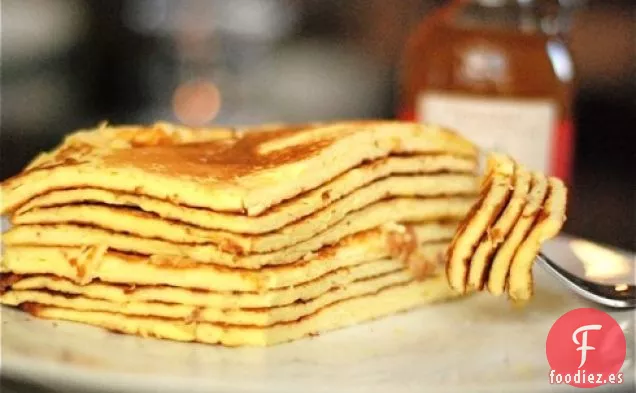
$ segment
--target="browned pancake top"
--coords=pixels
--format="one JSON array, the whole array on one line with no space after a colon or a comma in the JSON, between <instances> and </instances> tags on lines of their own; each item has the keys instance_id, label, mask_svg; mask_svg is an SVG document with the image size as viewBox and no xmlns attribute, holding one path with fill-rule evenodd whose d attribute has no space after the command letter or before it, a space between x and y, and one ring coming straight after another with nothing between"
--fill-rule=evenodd
<instances>
[{"instance_id":1,"label":"browned pancake top","mask_svg":"<svg viewBox=\"0 0 636 393\"><path fill-rule=\"evenodd\" d=\"M101 161L111 168L122 167L136 167L150 172L212 178L220 181L233 179L308 158L346 135L355 133L363 127L395 123L388 121L356 121L327 124L305 124L269 125L240 129L221 128L187 128L165 123L159 123L148 126L130 126L106 127L74 133L68 136L62 145L49 154L40 155L23 172L60 166L68 166ZM468 143L449 131L445 131L440 136L462 145Z\"/></svg>"},{"instance_id":2,"label":"browned pancake top","mask_svg":"<svg viewBox=\"0 0 636 393\"><path fill-rule=\"evenodd\" d=\"M474 159L477 153L475 146L460 136L438 127L391 121L351 121L326 124L274 125L247 128L239 130L224 128L194 129L163 123L147 126L104 127L72 133L60 146L35 158L23 172L3 182L0 187L4 197L0 208L1 212L11 212L34 197L52 190L92 187L141 194L186 206L200 207L218 211L242 213L255 216L281 202L320 185L362 163L394 154L433 154L444 153Z\"/></svg>"},{"instance_id":3,"label":"browned pancake top","mask_svg":"<svg viewBox=\"0 0 636 393\"><path fill-rule=\"evenodd\" d=\"M230 140L236 137L234 130L227 128L183 128L166 123L158 123L148 126L127 126L109 127L105 124L101 125L96 130L81 131L68 135L60 146L50 153L44 153L35 158L25 169L24 173L40 169L52 168L59 166L70 166L90 162L99 157L105 156L119 150L137 151L154 146L158 146L164 149L183 144L217 140Z\"/></svg>"},{"instance_id":4,"label":"browned pancake top","mask_svg":"<svg viewBox=\"0 0 636 393\"><path fill-rule=\"evenodd\" d=\"M132 149L119 150L103 159L108 166L134 166L145 171L171 175L186 175L192 177L214 178L220 181L230 181L235 178L249 175L253 173L298 161L308 157L332 143L333 138L313 140L309 143L287 146L283 149L270 151L263 151L259 149L264 143L285 138L295 132L291 129L272 131L251 132L242 137L228 138L207 142L168 146L155 146Z\"/></svg>"}]
</instances>

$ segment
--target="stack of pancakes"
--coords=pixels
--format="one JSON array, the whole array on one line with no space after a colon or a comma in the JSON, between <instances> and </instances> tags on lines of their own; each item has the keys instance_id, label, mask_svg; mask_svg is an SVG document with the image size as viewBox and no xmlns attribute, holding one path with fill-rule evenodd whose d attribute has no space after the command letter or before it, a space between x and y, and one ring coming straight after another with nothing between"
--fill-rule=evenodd
<instances>
[{"instance_id":1,"label":"stack of pancakes","mask_svg":"<svg viewBox=\"0 0 636 393\"><path fill-rule=\"evenodd\" d=\"M566 218L567 189L561 180L554 177L547 177L539 172L532 172L506 155L494 153L488 157L486 175L483 181L479 198L461 224L448 251L447 272L449 283L459 293L486 289L494 295L508 294L513 301L523 303L529 300L533 293L532 265L543 243L559 233Z\"/></svg>"},{"instance_id":2,"label":"stack of pancakes","mask_svg":"<svg viewBox=\"0 0 636 393\"><path fill-rule=\"evenodd\" d=\"M352 122L301 126L272 125L248 129L192 129L163 124L146 127L102 127L72 134L53 152L40 154L24 171L2 183L2 213L9 213L13 227L3 235L1 303L20 306L35 316L88 323L124 333L178 340L233 345L266 345L288 341L455 296L443 276L444 254L461 218L467 214L479 188L475 146L455 134L435 127L399 122Z\"/></svg>"}]
</instances>

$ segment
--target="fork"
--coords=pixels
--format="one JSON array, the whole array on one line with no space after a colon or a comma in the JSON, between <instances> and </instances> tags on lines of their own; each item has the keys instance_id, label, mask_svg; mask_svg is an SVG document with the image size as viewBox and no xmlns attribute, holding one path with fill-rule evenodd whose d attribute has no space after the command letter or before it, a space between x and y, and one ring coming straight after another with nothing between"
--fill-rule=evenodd
<instances>
[{"instance_id":1,"label":"fork","mask_svg":"<svg viewBox=\"0 0 636 393\"><path fill-rule=\"evenodd\" d=\"M542 253L538 253L537 260L542 267L562 282L574 292L580 296L586 299L605 306L616 309L632 309L636 308L636 286L628 284L606 284L596 283L576 276L558 265Z\"/></svg>"}]
</instances>

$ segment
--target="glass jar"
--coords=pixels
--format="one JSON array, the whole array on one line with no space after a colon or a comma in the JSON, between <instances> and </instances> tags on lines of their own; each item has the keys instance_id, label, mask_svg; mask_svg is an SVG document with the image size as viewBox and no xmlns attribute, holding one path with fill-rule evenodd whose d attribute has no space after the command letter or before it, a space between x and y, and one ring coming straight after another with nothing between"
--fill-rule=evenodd
<instances>
[{"instance_id":1,"label":"glass jar","mask_svg":"<svg viewBox=\"0 0 636 393\"><path fill-rule=\"evenodd\" d=\"M533 169L547 172L567 180L570 173L573 142L570 101L570 85L573 75L573 68L569 52L561 36L560 13L558 6L549 8L543 7L547 2L527 0L456 0L425 17L410 37L403 55L401 82L402 94L400 118L437 124L457 130L476 143L485 151L504 151Z\"/></svg>"}]
</instances>

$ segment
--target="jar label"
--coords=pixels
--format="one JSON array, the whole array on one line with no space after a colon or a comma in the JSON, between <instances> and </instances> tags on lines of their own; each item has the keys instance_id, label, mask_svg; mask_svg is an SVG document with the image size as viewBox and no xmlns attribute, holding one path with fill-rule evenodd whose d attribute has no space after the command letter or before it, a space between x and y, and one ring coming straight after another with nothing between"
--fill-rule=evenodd
<instances>
[{"instance_id":1,"label":"jar label","mask_svg":"<svg viewBox=\"0 0 636 393\"><path fill-rule=\"evenodd\" d=\"M553 153L556 154L555 147L558 117L558 107L555 101L547 99L517 99L478 97L441 93L427 93L420 94L416 103L415 120L443 126L455 130L478 145L483 152L496 151L508 153L520 162L532 169L548 173L554 173Z\"/></svg>"}]
</instances>

